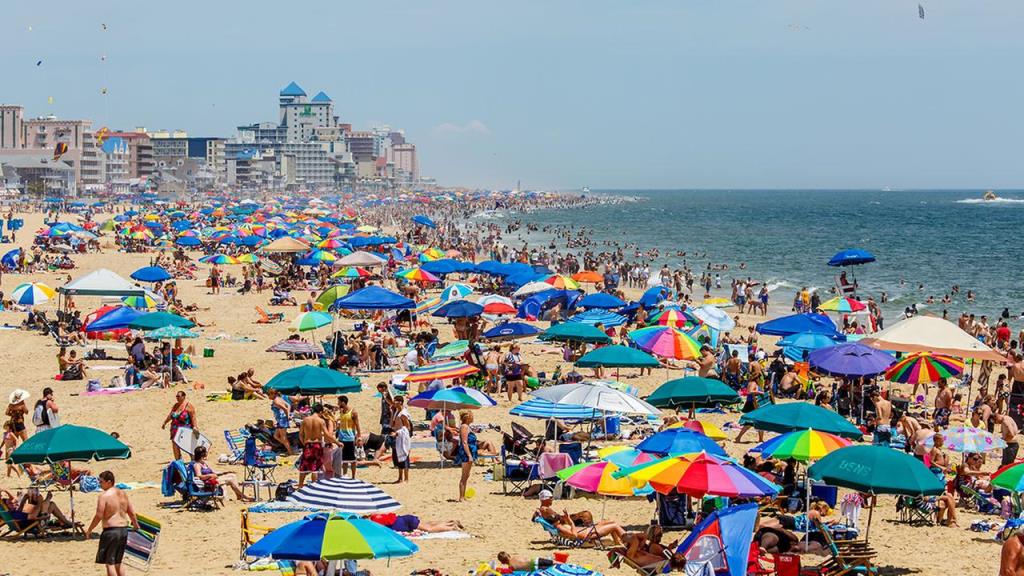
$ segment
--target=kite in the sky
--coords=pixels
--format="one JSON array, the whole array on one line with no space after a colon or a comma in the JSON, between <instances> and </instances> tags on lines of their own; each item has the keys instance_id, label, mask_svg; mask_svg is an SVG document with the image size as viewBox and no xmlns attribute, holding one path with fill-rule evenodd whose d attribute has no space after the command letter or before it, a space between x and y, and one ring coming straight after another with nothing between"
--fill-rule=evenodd
<instances>
[{"instance_id":1,"label":"kite in the sky","mask_svg":"<svg viewBox=\"0 0 1024 576\"><path fill-rule=\"evenodd\" d=\"M102 95L106 95L108 92L107 87L106 89L105 87L101 89L101 93Z\"/></svg>"},{"instance_id":2,"label":"kite in the sky","mask_svg":"<svg viewBox=\"0 0 1024 576\"><path fill-rule=\"evenodd\" d=\"M96 144L101 147L108 136L110 131L107 127L103 127L96 132L95 136Z\"/></svg>"},{"instance_id":3,"label":"kite in the sky","mask_svg":"<svg viewBox=\"0 0 1024 576\"><path fill-rule=\"evenodd\" d=\"M925 11L922 5L918 3L918 14L920 19L925 19Z\"/></svg>"},{"instance_id":4,"label":"kite in the sky","mask_svg":"<svg viewBox=\"0 0 1024 576\"><path fill-rule=\"evenodd\" d=\"M41 64L44 62L42 60L38 60L36 64L37 67L42 65Z\"/></svg>"},{"instance_id":5,"label":"kite in the sky","mask_svg":"<svg viewBox=\"0 0 1024 576\"><path fill-rule=\"evenodd\" d=\"M63 155L67 153L68 149L68 143L60 142L56 144L53 155L53 160L56 161L60 159Z\"/></svg>"},{"instance_id":6,"label":"kite in the sky","mask_svg":"<svg viewBox=\"0 0 1024 576\"><path fill-rule=\"evenodd\" d=\"M53 96L49 96L48 99L48 104L52 105L53 103L54 105L54 100Z\"/></svg>"},{"instance_id":7,"label":"kite in the sky","mask_svg":"<svg viewBox=\"0 0 1024 576\"><path fill-rule=\"evenodd\" d=\"M107 30L107 26L104 22L102 25L101 23L102 29L102 30L106 31Z\"/></svg>"}]
</instances>

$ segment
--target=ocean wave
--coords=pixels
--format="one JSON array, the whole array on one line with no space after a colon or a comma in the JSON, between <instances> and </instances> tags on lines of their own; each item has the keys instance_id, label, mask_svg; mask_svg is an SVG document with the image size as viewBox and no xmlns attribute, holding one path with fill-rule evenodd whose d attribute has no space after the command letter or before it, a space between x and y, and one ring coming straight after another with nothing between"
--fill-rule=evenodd
<instances>
[{"instance_id":1,"label":"ocean wave","mask_svg":"<svg viewBox=\"0 0 1024 576\"><path fill-rule=\"evenodd\" d=\"M767 288L769 293L773 292L780 288L792 289L794 290L798 288L797 286L791 283L784 280L770 279L766 281Z\"/></svg>"},{"instance_id":2,"label":"ocean wave","mask_svg":"<svg viewBox=\"0 0 1024 576\"><path fill-rule=\"evenodd\" d=\"M994 199L988 200L981 198L971 198L956 200L955 203L966 204L984 204L988 205L1011 204L1020 204L1024 203L1024 199L1016 198L1004 198L1000 197Z\"/></svg>"}]
</instances>

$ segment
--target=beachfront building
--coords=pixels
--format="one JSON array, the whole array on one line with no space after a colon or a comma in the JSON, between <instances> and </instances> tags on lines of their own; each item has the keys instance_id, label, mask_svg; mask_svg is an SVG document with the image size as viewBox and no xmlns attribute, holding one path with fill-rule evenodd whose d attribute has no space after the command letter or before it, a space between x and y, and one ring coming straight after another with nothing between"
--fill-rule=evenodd
<instances>
[{"instance_id":1,"label":"beachfront building","mask_svg":"<svg viewBox=\"0 0 1024 576\"><path fill-rule=\"evenodd\" d=\"M5 150L18 149L22 148L23 114L23 106L15 105L0 104L0 150Z\"/></svg>"},{"instance_id":2,"label":"beachfront building","mask_svg":"<svg viewBox=\"0 0 1024 576\"><path fill-rule=\"evenodd\" d=\"M73 197L77 195L76 171L70 163L62 160L53 161L51 153L40 151L27 153L23 150L17 151L0 151L0 171L3 172L7 187L15 189L21 193L31 195L39 199L46 197Z\"/></svg>"}]
</instances>

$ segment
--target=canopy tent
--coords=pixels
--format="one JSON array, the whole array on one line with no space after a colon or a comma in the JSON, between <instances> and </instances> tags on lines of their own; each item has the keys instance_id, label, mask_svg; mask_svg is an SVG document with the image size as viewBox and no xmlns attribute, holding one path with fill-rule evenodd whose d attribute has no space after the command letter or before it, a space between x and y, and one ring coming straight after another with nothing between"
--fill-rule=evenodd
<instances>
[{"instance_id":1,"label":"canopy tent","mask_svg":"<svg viewBox=\"0 0 1024 576\"><path fill-rule=\"evenodd\" d=\"M305 252L310 249L310 245L300 239L289 236L283 236L271 242L261 249L262 252L271 253L294 253Z\"/></svg>"},{"instance_id":2,"label":"canopy tent","mask_svg":"<svg viewBox=\"0 0 1024 576\"><path fill-rule=\"evenodd\" d=\"M882 350L904 352L931 352L968 359L982 360L1005 361L1004 356L970 335L951 322L938 317L922 316L913 316L860 340L861 344Z\"/></svg>"},{"instance_id":3,"label":"canopy tent","mask_svg":"<svg viewBox=\"0 0 1024 576\"><path fill-rule=\"evenodd\" d=\"M332 307L338 309L361 310L394 309L411 309L417 307L414 301L398 294L378 286L369 286L336 300Z\"/></svg>"},{"instance_id":4,"label":"canopy tent","mask_svg":"<svg viewBox=\"0 0 1024 576\"><path fill-rule=\"evenodd\" d=\"M76 295L91 296L131 296L136 295L141 296L145 295L145 288L136 285L112 271L101 268L68 283L57 289L60 293L72 296Z\"/></svg>"},{"instance_id":5,"label":"canopy tent","mask_svg":"<svg viewBox=\"0 0 1024 576\"><path fill-rule=\"evenodd\" d=\"M364 251L359 250L347 255L337 260L336 264L340 266L358 266L367 267L380 266L386 263L386 259Z\"/></svg>"}]
</instances>

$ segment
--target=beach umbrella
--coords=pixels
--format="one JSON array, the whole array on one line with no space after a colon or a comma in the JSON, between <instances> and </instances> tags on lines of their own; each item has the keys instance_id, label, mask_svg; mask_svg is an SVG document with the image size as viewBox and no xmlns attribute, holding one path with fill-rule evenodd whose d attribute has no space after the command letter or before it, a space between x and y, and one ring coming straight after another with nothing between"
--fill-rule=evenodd
<instances>
[{"instance_id":1,"label":"beach umbrella","mask_svg":"<svg viewBox=\"0 0 1024 576\"><path fill-rule=\"evenodd\" d=\"M11 299L17 304L32 306L40 304L56 296L56 291L45 284L37 282L19 284L11 293Z\"/></svg>"},{"instance_id":2,"label":"beach umbrella","mask_svg":"<svg viewBox=\"0 0 1024 576\"><path fill-rule=\"evenodd\" d=\"M910 355L892 365L885 373L885 378L894 382L915 384L936 382L941 379L958 376L963 372L965 364L962 360L941 354L934 354L927 352L918 352Z\"/></svg>"},{"instance_id":3,"label":"beach umbrella","mask_svg":"<svg viewBox=\"0 0 1024 576\"><path fill-rule=\"evenodd\" d=\"M357 514L362 516L393 512L401 507L400 503L376 486L365 481L352 478L335 477L309 483L294 492L287 498L287 502L311 509Z\"/></svg>"},{"instance_id":4,"label":"beach umbrella","mask_svg":"<svg viewBox=\"0 0 1024 576\"><path fill-rule=\"evenodd\" d=\"M413 282L440 282L439 278L433 274L417 267L399 271L395 273L395 278L401 278Z\"/></svg>"},{"instance_id":5,"label":"beach umbrella","mask_svg":"<svg viewBox=\"0 0 1024 576\"><path fill-rule=\"evenodd\" d=\"M584 270L571 275L573 280L579 283L600 283L604 281L604 277L596 271Z\"/></svg>"},{"instance_id":6,"label":"beach umbrella","mask_svg":"<svg viewBox=\"0 0 1024 576\"><path fill-rule=\"evenodd\" d=\"M316 302L321 305L324 309L330 309L334 302L338 299L350 293L351 287L347 285L335 285L326 289L317 297Z\"/></svg>"},{"instance_id":7,"label":"beach umbrella","mask_svg":"<svg viewBox=\"0 0 1024 576\"><path fill-rule=\"evenodd\" d=\"M463 299L473 293L473 288L465 284L457 283L446 287L442 291L439 296L440 300L446 302L446 301Z\"/></svg>"},{"instance_id":8,"label":"beach umbrella","mask_svg":"<svg viewBox=\"0 0 1024 576\"><path fill-rule=\"evenodd\" d=\"M199 246L203 243L199 238L192 236L181 236L176 238L174 242L176 245L184 247L194 247Z\"/></svg>"},{"instance_id":9,"label":"beach umbrella","mask_svg":"<svg viewBox=\"0 0 1024 576\"><path fill-rule=\"evenodd\" d=\"M431 410L454 410L473 409L496 406L497 402L489 396L478 390L461 386L457 387L429 390L415 396L408 401L409 406Z\"/></svg>"},{"instance_id":10,"label":"beach umbrella","mask_svg":"<svg viewBox=\"0 0 1024 576\"><path fill-rule=\"evenodd\" d=\"M583 462L557 472L557 477L568 485L585 492L606 496L628 497L643 494L643 490L637 490L632 481L626 478L613 478L612 474L620 470L619 466L609 461L598 461L594 462ZM650 492L649 488L646 492Z\"/></svg>"},{"instance_id":11,"label":"beach umbrella","mask_svg":"<svg viewBox=\"0 0 1024 576\"><path fill-rule=\"evenodd\" d=\"M575 322L567 322L551 326L540 335L539 339L546 341L574 342L589 343L611 343L611 338L606 334L592 325Z\"/></svg>"},{"instance_id":12,"label":"beach umbrella","mask_svg":"<svg viewBox=\"0 0 1024 576\"><path fill-rule=\"evenodd\" d=\"M267 352L280 352L294 354L307 354L318 355L324 351L321 347L306 341L297 339L287 339L279 342L266 349Z\"/></svg>"},{"instance_id":13,"label":"beach umbrella","mask_svg":"<svg viewBox=\"0 0 1024 576\"><path fill-rule=\"evenodd\" d=\"M1005 361L1005 357L976 338L967 333L951 322L938 317L916 315L895 324L862 339L859 343L881 350L900 352L927 352L935 354L942 354L967 359L982 360Z\"/></svg>"},{"instance_id":14,"label":"beach umbrella","mask_svg":"<svg viewBox=\"0 0 1024 576\"><path fill-rule=\"evenodd\" d=\"M496 315L503 315L514 314L518 311L515 307L508 303L495 301L483 305L483 311L485 314Z\"/></svg>"},{"instance_id":15,"label":"beach umbrella","mask_svg":"<svg viewBox=\"0 0 1024 576\"><path fill-rule=\"evenodd\" d=\"M554 289L552 285L544 282L537 281L533 281L522 285L518 289L513 292L513 296L518 297L522 297Z\"/></svg>"},{"instance_id":16,"label":"beach umbrella","mask_svg":"<svg viewBox=\"0 0 1024 576\"><path fill-rule=\"evenodd\" d=\"M805 332L811 332L831 336L838 340L844 340L845 336L840 333L832 320L823 314L809 313L804 313L780 317L756 325L755 329L761 334L779 336L785 336Z\"/></svg>"},{"instance_id":17,"label":"beach umbrella","mask_svg":"<svg viewBox=\"0 0 1024 576\"><path fill-rule=\"evenodd\" d=\"M282 371L269 380L263 387L265 392L274 389L283 394L316 395L353 393L361 391L361 384L358 379L340 372L316 366L303 365Z\"/></svg>"},{"instance_id":18,"label":"beach umbrella","mask_svg":"<svg viewBox=\"0 0 1024 576\"><path fill-rule=\"evenodd\" d=\"M386 259L362 250L358 250L340 258L336 261L336 265L347 266L352 266L371 267L384 265L387 261Z\"/></svg>"},{"instance_id":19,"label":"beach umbrella","mask_svg":"<svg viewBox=\"0 0 1024 576\"><path fill-rule=\"evenodd\" d=\"M130 277L135 280L142 282L148 282L152 283L159 282L171 279L172 275L166 270L159 266L147 266L139 269L131 273Z\"/></svg>"},{"instance_id":20,"label":"beach umbrella","mask_svg":"<svg viewBox=\"0 0 1024 576\"><path fill-rule=\"evenodd\" d=\"M639 349L621 345L609 345L594 350L584 355L575 362L576 367L595 368L600 367L623 368L637 367L642 368L660 367L658 360L649 354Z\"/></svg>"},{"instance_id":21,"label":"beach umbrella","mask_svg":"<svg viewBox=\"0 0 1024 576\"><path fill-rule=\"evenodd\" d=\"M195 323L183 317L169 312L160 311L158 312L152 312L143 314L131 320L126 326L130 328L149 331L168 326L173 326L185 328L191 328L195 326Z\"/></svg>"},{"instance_id":22,"label":"beach umbrella","mask_svg":"<svg viewBox=\"0 0 1024 576\"><path fill-rule=\"evenodd\" d=\"M484 339L495 341L530 337L541 333L540 329L526 323L520 322L506 322L495 326L482 333Z\"/></svg>"},{"instance_id":23,"label":"beach umbrella","mask_svg":"<svg viewBox=\"0 0 1024 576\"><path fill-rule=\"evenodd\" d=\"M436 361L443 359L450 359L464 356L469 349L469 341L464 339L456 340L436 350L431 357L431 360Z\"/></svg>"},{"instance_id":24,"label":"beach umbrella","mask_svg":"<svg viewBox=\"0 0 1024 576\"><path fill-rule=\"evenodd\" d=\"M695 359L701 357L701 345L689 335L671 326L650 326L645 328L631 331L628 336L640 349L661 357L688 360Z\"/></svg>"},{"instance_id":25,"label":"beach umbrella","mask_svg":"<svg viewBox=\"0 0 1024 576\"><path fill-rule=\"evenodd\" d=\"M617 309L626 305L626 302L611 294L603 292L598 292L585 295L577 304L578 307L586 308L609 309Z\"/></svg>"},{"instance_id":26,"label":"beach umbrella","mask_svg":"<svg viewBox=\"0 0 1024 576\"><path fill-rule=\"evenodd\" d=\"M828 262L828 266L839 267L854 265L858 265L876 261L875 256L866 250L855 248L846 249L836 253Z\"/></svg>"},{"instance_id":27,"label":"beach umbrella","mask_svg":"<svg viewBox=\"0 0 1024 576\"><path fill-rule=\"evenodd\" d=\"M579 283L567 276L559 274L552 274L542 279L544 280L541 281L557 289L578 290L579 288Z\"/></svg>"},{"instance_id":28,"label":"beach umbrella","mask_svg":"<svg viewBox=\"0 0 1024 576\"><path fill-rule=\"evenodd\" d=\"M403 382L427 382L435 380L440 380L457 378L461 378L480 371L477 367L473 366L461 361L449 361L428 364L415 368L411 373L404 378Z\"/></svg>"},{"instance_id":29,"label":"beach umbrella","mask_svg":"<svg viewBox=\"0 0 1024 576\"><path fill-rule=\"evenodd\" d=\"M411 219L414 223L422 225L431 228L436 228L435 222L426 215L414 215Z\"/></svg>"},{"instance_id":30,"label":"beach umbrella","mask_svg":"<svg viewBox=\"0 0 1024 576\"><path fill-rule=\"evenodd\" d=\"M818 349L810 352L808 358L810 366L816 371L839 376L873 376L883 372L896 361L895 357L885 352L866 346L859 342L846 342L829 347Z\"/></svg>"},{"instance_id":31,"label":"beach umbrella","mask_svg":"<svg viewBox=\"0 0 1024 576\"><path fill-rule=\"evenodd\" d=\"M702 323L685 331L688 335L699 343L704 344L708 344L712 349L716 349L718 347L720 331Z\"/></svg>"},{"instance_id":32,"label":"beach umbrella","mask_svg":"<svg viewBox=\"0 0 1024 576\"><path fill-rule=\"evenodd\" d=\"M855 445L833 451L807 469L809 478L828 484L874 495L881 494L907 495L912 497L938 495L943 493L946 485L923 462L908 454L885 446L869 445ZM873 505L869 510L869 518L865 538L869 537Z\"/></svg>"},{"instance_id":33,"label":"beach umbrella","mask_svg":"<svg viewBox=\"0 0 1024 576\"><path fill-rule=\"evenodd\" d=\"M992 450L1005 448L1008 444L1000 437L983 429L961 425L957 425L941 431L944 441L944 447L949 450L961 453L984 453ZM934 446L934 434L925 440L925 445L929 447Z\"/></svg>"},{"instance_id":34,"label":"beach umbrella","mask_svg":"<svg viewBox=\"0 0 1024 576\"><path fill-rule=\"evenodd\" d=\"M739 424L750 425L758 430L784 433L795 430L812 429L837 435L853 440L860 440L863 436L863 432L836 412L805 402L789 402L780 404L772 404L758 408L741 416Z\"/></svg>"},{"instance_id":35,"label":"beach umbrella","mask_svg":"<svg viewBox=\"0 0 1024 576\"><path fill-rule=\"evenodd\" d=\"M594 409L584 406L568 404L555 403L539 398L532 398L511 409L510 414L514 416L539 419L551 419L577 421L581 421L595 419L598 415Z\"/></svg>"},{"instance_id":36,"label":"beach umbrella","mask_svg":"<svg viewBox=\"0 0 1024 576\"><path fill-rule=\"evenodd\" d=\"M294 331L307 331L316 329L327 325L332 322L332 315L322 312L313 311L300 314L290 323L289 330Z\"/></svg>"},{"instance_id":37,"label":"beach umbrella","mask_svg":"<svg viewBox=\"0 0 1024 576\"><path fill-rule=\"evenodd\" d=\"M1024 492L1024 461L1016 461L1001 467L991 474L991 485L1017 493Z\"/></svg>"},{"instance_id":38,"label":"beach umbrella","mask_svg":"<svg viewBox=\"0 0 1024 576\"><path fill-rule=\"evenodd\" d=\"M700 320L685 311L674 306L665 309L651 316L648 320L648 326L669 326L678 328L687 327L691 327L700 323Z\"/></svg>"},{"instance_id":39,"label":"beach umbrella","mask_svg":"<svg viewBox=\"0 0 1024 576\"><path fill-rule=\"evenodd\" d=\"M152 339L159 340L183 338L197 338L199 335L185 328L176 326L166 326L149 331L146 333L146 337Z\"/></svg>"},{"instance_id":40,"label":"beach umbrella","mask_svg":"<svg viewBox=\"0 0 1024 576\"><path fill-rule=\"evenodd\" d=\"M331 275L332 278L363 278L372 276L374 274L363 268L355 266L346 266Z\"/></svg>"},{"instance_id":41,"label":"beach umbrella","mask_svg":"<svg viewBox=\"0 0 1024 576\"><path fill-rule=\"evenodd\" d=\"M837 296L826 301L820 304L818 308L824 311L836 312L846 314L857 312L864 310L868 307L862 302L852 298Z\"/></svg>"},{"instance_id":42,"label":"beach umbrella","mask_svg":"<svg viewBox=\"0 0 1024 576\"><path fill-rule=\"evenodd\" d=\"M127 306L139 309L144 309L157 308L158 302L148 294L127 296L121 298L122 302Z\"/></svg>"},{"instance_id":43,"label":"beach umbrella","mask_svg":"<svg viewBox=\"0 0 1024 576\"><path fill-rule=\"evenodd\" d=\"M260 263L261 259L255 254L251 253L247 253L236 256L236 260L240 263L247 264L253 264Z\"/></svg>"},{"instance_id":44,"label":"beach umbrella","mask_svg":"<svg viewBox=\"0 0 1024 576\"><path fill-rule=\"evenodd\" d=\"M110 330L117 330L127 328L131 321L143 315L143 313L126 306L117 306L100 315L90 322L87 316L86 321L85 332L102 332Z\"/></svg>"},{"instance_id":45,"label":"beach umbrella","mask_svg":"<svg viewBox=\"0 0 1024 576\"><path fill-rule=\"evenodd\" d=\"M128 459L131 455L131 449L126 445L106 432L92 428L70 424L66 424L32 435L9 455L8 462L12 464L37 464L46 465L69 461L84 461L118 459Z\"/></svg>"},{"instance_id":46,"label":"beach umbrella","mask_svg":"<svg viewBox=\"0 0 1024 576\"><path fill-rule=\"evenodd\" d=\"M706 304L693 310L692 315L706 325L720 331L729 331L735 328L735 320L718 307Z\"/></svg>"},{"instance_id":47,"label":"beach umbrella","mask_svg":"<svg viewBox=\"0 0 1024 576\"><path fill-rule=\"evenodd\" d=\"M817 460L834 451L852 445L849 440L835 435L810 429L787 432L760 444L749 451L759 453L766 458L770 457L780 460L793 459L802 462Z\"/></svg>"},{"instance_id":48,"label":"beach umbrella","mask_svg":"<svg viewBox=\"0 0 1024 576\"><path fill-rule=\"evenodd\" d=\"M718 456L727 457L727 453L715 442L710 438L699 432L683 427L676 427L663 430L645 439L635 448L642 452L662 455L669 454L694 453L704 451Z\"/></svg>"},{"instance_id":49,"label":"beach umbrella","mask_svg":"<svg viewBox=\"0 0 1024 576\"><path fill-rule=\"evenodd\" d=\"M783 349L785 356L795 361L802 361L804 357L804 353L809 353L812 351L833 346L837 343L827 335L811 332L804 332L800 333L792 334L780 339L776 344Z\"/></svg>"},{"instance_id":50,"label":"beach umbrella","mask_svg":"<svg viewBox=\"0 0 1024 576\"><path fill-rule=\"evenodd\" d=\"M231 265L240 263L234 257L222 254L214 254L209 256L202 257L198 260L203 263L221 265Z\"/></svg>"},{"instance_id":51,"label":"beach umbrella","mask_svg":"<svg viewBox=\"0 0 1024 576\"><path fill-rule=\"evenodd\" d=\"M719 380L694 376L691 376L668 381L657 388L646 400L651 404L660 408L699 407L710 407L720 404L733 404L741 401L738 393L730 387Z\"/></svg>"},{"instance_id":52,"label":"beach umbrella","mask_svg":"<svg viewBox=\"0 0 1024 576\"><path fill-rule=\"evenodd\" d=\"M628 320L625 316L603 309L594 308L586 310L567 319L567 322L583 323L595 326L600 324L607 328L612 328L625 324Z\"/></svg>"},{"instance_id":53,"label":"beach umbrella","mask_svg":"<svg viewBox=\"0 0 1024 576\"><path fill-rule=\"evenodd\" d=\"M634 447L626 445L613 445L603 447L598 449L597 454L600 460L614 463L620 468L632 466L652 461L657 459L657 457L645 452L641 452Z\"/></svg>"},{"instance_id":54,"label":"beach umbrella","mask_svg":"<svg viewBox=\"0 0 1024 576\"><path fill-rule=\"evenodd\" d=\"M727 436L723 430L713 423L692 419L687 419L672 424L666 427L666 429L681 428L685 428L704 435L716 441L726 440Z\"/></svg>"},{"instance_id":55,"label":"beach umbrella","mask_svg":"<svg viewBox=\"0 0 1024 576\"><path fill-rule=\"evenodd\" d=\"M562 384L541 388L530 393L532 396L556 403L582 406L603 412L630 414L660 415L659 410L642 400L625 392L604 385L582 382L584 383Z\"/></svg>"},{"instance_id":56,"label":"beach umbrella","mask_svg":"<svg viewBox=\"0 0 1024 576\"><path fill-rule=\"evenodd\" d=\"M391 558L411 556L420 550L416 544L387 527L367 519L342 513L317 513L277 528L246 549L246 556L269 557L278 560L304 560L308 561L329 560Z\"/></svg>"},{"instance_id":57,"label":"beach umbrella","mask_svg":"<svg viewBox=\"0 0 1024 576\"><path fill-rule=\"evenodd\" d=\"M672 455L646 463L621 469L617 472L613 473L613 477L628 478L634 483L647 482L656 491L662 494L667 494L675 490L683 494L698 498L705 496L746 497L762 497L776 494L780 491L780 487L726 457L701 452L696 454Z\"/></svg>"},{"instance_id":58,"label":"beach umbrella","mask_svg":"<svg viewBox=\"0 0 1024 576\"><path fill-rule=\"evenodd\" d=\"M440 307L431 314L432 316L450 318L462 318L478 316L484 312L484 307L476 303L465 300L451 300Z\"/></svg>"},{"instance_id":59,"label":"beach umbrella","mask_svg":"<svg viewBox=\"0 0 1024 576\"><path fill-rule=\"evenodd\" d=\"M368 286L362 289L348 294L336 300L333 305L335 308L353 310L402 309L412 309L416 307L416 303L412 300L393 292L378 286Z\"/></svg>"}]
</instances>

